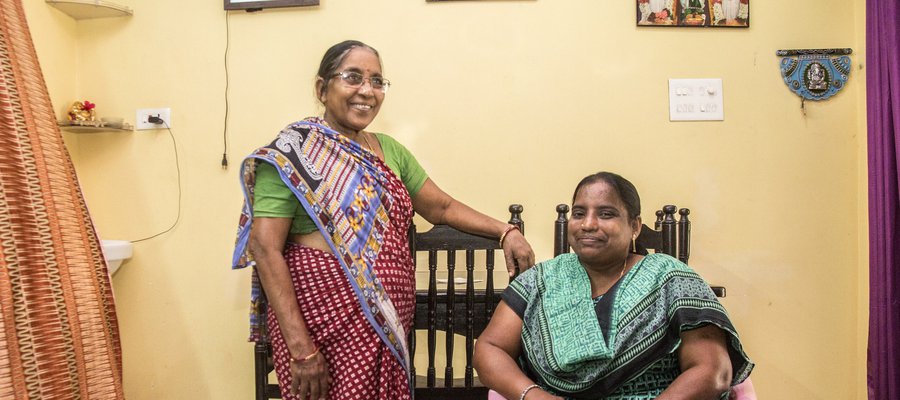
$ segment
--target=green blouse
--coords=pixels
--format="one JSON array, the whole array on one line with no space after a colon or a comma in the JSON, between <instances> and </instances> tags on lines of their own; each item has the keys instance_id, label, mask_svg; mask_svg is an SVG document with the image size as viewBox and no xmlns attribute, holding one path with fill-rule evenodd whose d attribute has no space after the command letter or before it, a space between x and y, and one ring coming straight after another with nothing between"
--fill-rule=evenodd
<instances>
[{"instance_id":1,"label":"green blouse","mask_svg":"<svg viewBox=\"0 0 900 400\"><path fill-rule=\"evenodd\" d=\"M292 224L290 234L307 234L317 230L314 223L293 193L283 182L274 166L266 162L258 162L254 193L253 216L260 217L293 218ZM374 133L384 153L385 162L392 171L398 175L411 196L415 196L424 184L428 176L424 170L409 150L390 136L379 133Z\"/></svg>"}]
</instances>

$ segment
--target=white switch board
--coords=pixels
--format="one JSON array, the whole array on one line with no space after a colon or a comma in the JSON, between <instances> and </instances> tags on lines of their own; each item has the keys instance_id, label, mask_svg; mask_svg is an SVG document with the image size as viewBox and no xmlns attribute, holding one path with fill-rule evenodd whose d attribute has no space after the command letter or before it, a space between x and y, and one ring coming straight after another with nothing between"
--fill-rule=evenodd
<instances>
[{"instance_id":1,"label":"white switch board","mask_svg":"<svg viewBox=\"0 0 900 400\"><path fill-rule=\"evenodd\" d=\"M669 93L670 121L692 121L715 120L724 120L723 96L721 79L669 79Z\"/></svg>"}]
</instances>

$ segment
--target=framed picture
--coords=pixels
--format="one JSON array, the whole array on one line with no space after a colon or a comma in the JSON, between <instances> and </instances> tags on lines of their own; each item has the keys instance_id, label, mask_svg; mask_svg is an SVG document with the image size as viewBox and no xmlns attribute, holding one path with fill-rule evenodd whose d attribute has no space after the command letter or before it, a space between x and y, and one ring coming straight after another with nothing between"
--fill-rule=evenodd
<instances>
[{"instance_id":1,"label":"framed picture","mask_svg":"<svg viewBox=\"0 0 900 400\"><path fill-rule=\"evenodd\" d=\"M258 10L268 8L307 6L312 6L319 5L319 0L224 0L224 10Z\"/></svg>"},{"instance_id":2,"label":"framed picture","mask_svg":"<svg viewBox=\"0 0 900 400\"><path fill-rule=\"evenodd\" d=\"M636 0L637 26L675 26L698 27L731 27L744 28L749 27L750 15L749 0Z\"/></svg>"}]
</instances>

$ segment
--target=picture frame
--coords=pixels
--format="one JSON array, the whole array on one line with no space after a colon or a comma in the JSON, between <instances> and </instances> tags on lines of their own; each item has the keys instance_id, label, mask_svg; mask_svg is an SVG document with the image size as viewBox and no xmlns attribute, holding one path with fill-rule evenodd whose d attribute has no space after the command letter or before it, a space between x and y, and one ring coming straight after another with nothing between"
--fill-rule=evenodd
<instances>
[{"instance_id":1,"label":"picture frame","mask_svg":"<svg viewBox=\"0 0 900 400\"><path fill-rule=\"evenodd\" d=\"M224 0L224 10L246 10L250 11L268 8L295 7L310 6L315 6L319 5L319 0Z\"/></svg>"},{"instance_id":2,"label":"picture frame","mask_svg":"<svg viewBox=\"0 0 900 400\"><path fill-rule=\"evenodd\" d=\"M750 0L636 0L637 26L679 27L713 27L736 28L748 28L750 24Z\"/></svg>"}]
</instances>

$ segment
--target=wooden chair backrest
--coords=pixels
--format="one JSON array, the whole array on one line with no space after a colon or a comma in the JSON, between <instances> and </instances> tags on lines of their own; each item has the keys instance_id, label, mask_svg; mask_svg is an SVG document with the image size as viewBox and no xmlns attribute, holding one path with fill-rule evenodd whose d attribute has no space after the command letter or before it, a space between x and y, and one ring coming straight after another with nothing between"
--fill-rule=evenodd
<instances>
[{"instance_id":1,"label":"wooden chair backrest","mask_svg":"<svg viewBox=\"0 0 900 400\"><path fill-rule=\"evenodd\" d=\"M417 398L432 399L486 399L488 390L475 378L472 363L474 341L485 328L499 300L499 293L494 290L494 267L505 270L505 259L501 256L496 262L495 251L500 249L498 240L469 234L444 225L438 225L426 232L415 232L415 226L410 227L410 246L414 259L416 253L425 252L428 256L428 289L417 291L414 330L427 330L427 347L428 367L423 376L417 376L415 368L411 371L414 379L412 380ZM463 378L454 380L454 334L465 337L465 362ZM435 367L437 342L436 331L445 331L444 373L443 379L439 378ZM509 208L511 215L509 222L524 231L524 224L521 218L522 206L512 204ZM458 250L464 252L465 281L456 282L456 257ZM446 286L439 287L437 275L439 265L445 267L447 272ZM485 289L475 289L475 273L485 272ZM411 332L409 342L411 355L415 354L416 343L415 332ZM475 256L479 251L483 253L483 260ZM464 293L457 293L460 288Z\"/></svg>"}]
</instances>

